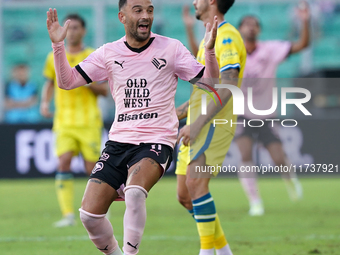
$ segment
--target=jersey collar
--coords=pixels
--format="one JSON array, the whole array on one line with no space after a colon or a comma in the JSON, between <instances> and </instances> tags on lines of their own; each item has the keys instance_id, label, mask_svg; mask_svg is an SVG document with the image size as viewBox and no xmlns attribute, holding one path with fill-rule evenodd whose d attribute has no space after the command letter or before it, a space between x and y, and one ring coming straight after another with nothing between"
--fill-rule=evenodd
<instances>
[{"instance_id":1,"label":"jersey collar","mask_svg":"<svg viewBox=\"0 0 340 255\"><path fill-rule=\"evenodd\" d=\"M218 28L222 27L224 24L228 24L227 23L225 20L221 22L218 26Z\"/></svg>"},{"instance_id":2,"label":"jersey collar","mask_svg":"<svg viewBox=\"0 0 340 255\"><path fill-rule=\"evenodd\" d=\"M140 53L147 49L152 43L155 38L151 33L151 36L147 44L140 48L134 48L129 45L125 40L124 43L127 47L128 48L132 51L138 53Z\"/></svg>"}]
</instances>

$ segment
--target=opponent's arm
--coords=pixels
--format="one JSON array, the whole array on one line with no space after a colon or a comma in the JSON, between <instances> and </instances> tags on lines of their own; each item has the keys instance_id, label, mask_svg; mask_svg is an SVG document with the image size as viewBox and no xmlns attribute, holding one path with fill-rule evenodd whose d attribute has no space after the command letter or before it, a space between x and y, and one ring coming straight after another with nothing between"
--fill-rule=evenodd
<instances>
[{"instance_id":1,"label":"opponent's arm","mask_svg":"<svg viewBox=\"0 0 340 255\"><path fill-rule=\"evenodd\" d=\"M222 106L220 103L215 104L212 99L209 103L207 107L207 115L201 115L196 119L194 123L183 127L180 131L178 137L177 141L178 143L183 136L182 142L186 147L189 143L191 139L192 142L197 136L204 126L212 120L221 109L225 106L232 95L230 91L226 88L222 88L217 90L222 102ZM237 86L238 83L239 71L238 69L229 69L221 73L222 84L228 84ZM214 95L216 102L220 101L216 97L216 95Z\"/></svg>"},{"instance_id":2,"label":"opponent's arm","mask_svg":"<svg viewBox=\"0 0 340 255\"><path fill-rule=\"evenodd\" d=\"M201 128L212 120L216 115L228 102L232 95L231 91L229 89L223 88L219 88L217 92L221 99L222 103L222 105L219 103L215 104L213 100L210 101L207 107L207 111L206 115L200 115L197 119L194 124ZM237 69L230 69L221 73L221 76L222 84L234 85L237 86L238 84L239 70ZM219 101L216 95L214 93L214 97L217 103Z\"/></svg>"},{"instance_id":3,"label":"opponent's arm","mask_svg":"<svg viewBox=\"0 0 340 255\"><path fill-rule=\"evenodd\" d=\"M289 54L292 54L297 53L309 46L310 42L310 10L307 3L301 5L303 5L298 8L298 14L302 23L302 28L301 28L299 40L297 42L293 42Z\"/></svg>"},{"instance_id":4,"label":"opponent's arm","mask_svg":"<svg viewBox=\"0 0 340 255\"><path fill-rule=\"evenodd\" d=\"M217 35L217 31L218 25L217 16L215 16L213 26L211 26L209 22L206 26L206 32L204 40L205 44L205 68L204 73L201 79L196 82L197 81L190 81L191 83L195 83L198 87L212 91L211 87L214 88L215 84L218 83L217 80L219 77L219 66L216 58L215 51L215 44Z\"/></svg>"},{"instance_id":5,"label":"opponent's arm","mask_svg":"<svg viewBox=\"0 0 340 255\"><path fill-rule=\"evenodd\" d=\"M54 83L52 80L48 79L47 79L43 87L42 92L42 97L40 107L40 111L41 115L47 118L49 118L53 116L49 109L51 100L52 100L54 91Z\"/></svg>"},{"instance_id":6,"label":"opponent's arm","mask_svg":"<svg viewBox=\"0 0 340 255\"><path fill-rule=\"evenodd\" d=\"M72 69L67 60L66 55L64 44L64 40L66 36L70 20L65 21L64 28L60 26L56 9L52 10L51 7L47 13L47 20L46 22L49 35L52 42L52 46L54 55L55 70L57 78L57 83L60 88L65 89L72 89L87 84L85 80L74 67Z\"/></svg>"},{"instance_id":7,"label":"opponent's arm","mask_svg":"<svg viewBox=\"0 0 340 255\"><path fill-rule=\"evenodd\" d=\"M187 117L187 114L189 106L189 101L186 102L177 108L176 109L176 113L179 120L181 120Z\"/></svg>"},{"instance_id":8,"label":"opponent's arm","mask_svg":"<svg viewBox=\"0 0 340 255\"><path fill-rule=\"evenodd\" d=\"M190 10L189 6L184 6L183 9L183 15L182 17L184 22L187 35L191 51L194 56L197 56L198 50L198 45L195 38L194 29L195 19L194 17L190 15Z\"/></svg>"}]
</instances>

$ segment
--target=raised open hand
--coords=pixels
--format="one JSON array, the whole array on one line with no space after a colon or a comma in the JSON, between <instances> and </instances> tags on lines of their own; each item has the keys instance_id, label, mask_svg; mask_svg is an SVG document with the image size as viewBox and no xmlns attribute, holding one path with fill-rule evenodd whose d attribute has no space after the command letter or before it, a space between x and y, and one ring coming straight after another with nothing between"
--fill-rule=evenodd
<instances>
[{"instance_id":1,"label":"raised open hand","mask_svg":"<svg viewBox=\"0 0 340 255\"><path fill-rule=\"evenodd\" d=\"M214 22L212 28L210 23L207 23L206 27L206 31L204 39L205 44L205 48L209 50L213 49L214 48L217 35L218 22L217 17L216 15L214 18Z\"/></svg>"},{"instance_id":2,"label":"raised open hand","mask_svg":"<svg viewBox=\"0 0 340 255\"><path fill-rule=\"evenodd\" d=\"M183 18L184 23L186 27L191 28L195 25L196 20L195 17L190 14L190 7L186 5L183 8L182 18Z\"/></svg>"},{"instance_id":3,"label":"raised open hand","mask_svg":"<svg viewBox=\"0 0 340 255\"><path fill-rule=\"evenodd\" d=\"M307 1L300 1L300 2L297 9L297 14L299 18L303 21L309 21L311 17L309 4L308 3Z\"/></svg>"},{"instance_id":4,"label":"raised open hand","mask_svg":"<svg viewBox=\"0 0 340 255\"><path fill-rule=\"evenodd\" d=\"M47 11L47 18L46 22L49 35L50 38L53 43L57 43L62 41L65 39L67 32L68 27L70 22L70 20L67 20L64 25L64 27L60 26L58 19L57 10L55 9L49 8L49 11Z\"/></svg>"}]
</instances>

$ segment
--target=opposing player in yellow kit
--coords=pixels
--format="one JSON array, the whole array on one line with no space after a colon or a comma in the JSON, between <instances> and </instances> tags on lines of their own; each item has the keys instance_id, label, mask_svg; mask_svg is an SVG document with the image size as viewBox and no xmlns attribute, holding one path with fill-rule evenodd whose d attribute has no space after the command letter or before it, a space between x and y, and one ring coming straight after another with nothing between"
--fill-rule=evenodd
<instances>
[{"instance_id":1,"label":"opposing player in yellow kit","mask_svg":"<svg viewBox=\"0 0 340 255\"><path fill-rule=\"evenodd\" d=\"M53 128L56 138L56 153L58 157L59 164L55 179L56 191L60 208L63 216L61 220L55 223L55 227L63 227L75 225L74 206L73 199L74 195L73 186L73 176L70 170L71 159L80 152L83 155L86 172L89 175L100 155L101 143L102 120L100 110L97 104L97 95L107 95L107 83L91 84L87 86L68 91L60 89L57 85L54 63L53 51L47 57L44 71L44 75L47 79L44 85L40 110L42 115L46 117L51 117L52 115L49 109L50 103L55 93L55 110ZM65 20L71 19L67 35L67 58L71 66L75 66L93 52L94 48L84 47L83 40L86 32L85 23L82 17L76 14L69 14Z\"/></svg>"},{"instance_id":2,"label":"opposing player in yellow kit","mask_svg":"<svg viewBox=\"0 0 340 255\"><path fill-rule=\"evenodd\" d=\"M221 119L236 122L238 117L233 114L233 100L229 89L218 89L217 92L222 102L215 104L213 99L207 100L206 116L201 114L201 102L202 94L207 93L195 86L189 101L177 109L177 114L180 119L187 117L187 124L180 132L178 139L182 139L176 170L178 186L178 200L193 216L196 221L201 244L200 255L213 255L215 250L217 255L231 255L232 253L226 239L217 214L213 198L210 193L208 185L211 177L217 175L217 171L211 174L204 171L206 166L221 166L234 136L236 125L213 125L213 119ZM246 60L246 51L240 34L233 26L224 20L224 16L233 4L235 0L195 0L196 18L203 21L205 26L216 14L219 24L215 47L217 60L220 68L220 78L222 84L230 84L240 87ZM205 65L204 52L204 41L202 41L198 49L197 60ZM191 28L186 22L189 41L194 52L196 48ZM215 93L214 97L216 102L220 101ZM183 17L188 20L188 14Z\"/></svg>"}]
</instances>

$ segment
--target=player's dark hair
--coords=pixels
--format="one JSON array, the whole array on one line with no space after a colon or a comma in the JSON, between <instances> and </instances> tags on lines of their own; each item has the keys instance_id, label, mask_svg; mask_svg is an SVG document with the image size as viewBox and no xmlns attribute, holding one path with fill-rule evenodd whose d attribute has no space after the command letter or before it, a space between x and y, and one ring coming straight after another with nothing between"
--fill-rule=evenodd
<instances>
[{"instance_id":1,"label":"player's dark hair","mask_svg":"<svg viewBox=\"0 0 340 255\"><path fill-rule=\"evenodd\" d=\"M228 12L228 11L233 5L235 1L236 0L217 0L217 3L218 11L224 15Z\"/></svg>"},{"instance_id":2,"label":"player's dark hair","mask_svg":"<svg viewBox=\"0 0 340 255\"><path fill-rule=\"evenodd\" d=\"M254 15L247 15L245 16L241 19L238 27L240 28L243 24L244 24L245 20L251 18L249 19L254 19L256 22L259 28L261 28L261 23L259 18Z\"/></svg>"},{"instance_id":3,"label":"player's dark hair","mask_svg":"<svg viewBox=\"0 0 340 255\"><path fill-rule=\"evenodd\" d=\"M126 5L127 1L128 0L119 0L119 11Z\"/></svg>"},{"instance_id":4,"label":"player's dark hair","mask_svg":"<svg viewBox=\"0 0 340 255\"><path fill-rule=\"evenodd\" d=\"M75 13L70 13L72 14L68 14L65 18L64 21L68 20L68 19L72 20L76 20L80 22L83 28L87 27L86 26L86 23L84 19L79 15Z\"/></svg>"}]
</instances>

